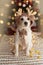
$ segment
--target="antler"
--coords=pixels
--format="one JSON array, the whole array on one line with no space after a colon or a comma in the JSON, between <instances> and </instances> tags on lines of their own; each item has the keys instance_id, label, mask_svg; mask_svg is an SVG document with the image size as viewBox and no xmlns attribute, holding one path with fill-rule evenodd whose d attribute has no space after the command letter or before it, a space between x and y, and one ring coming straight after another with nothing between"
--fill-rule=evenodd
<instances>
[{"instance_id":1,"label":"antler","mask_svg":"<svg viewBox=\"0 0 43 65\"><path fill-rule=\"evenodd\" d=\"M20 7L17 12L16 10L15 16L19 16L22 15L22 9Z\"/></svg>"},{"instance_id":2,"label":"antler","mask_svg":"<svg viewBox=\"0 0 43 65\"><path fill-rule=\"evenodd\" d=\"M26 8L27 11L29 15L33 15L33 16L37 14L37 12L35 10L34 13L32 9L31 12L29 8Z\"/></svg>"},{"instance_id":3,"label":"antler","mask_svg":"<svg viewBox=\"0 0 43 65\"><path fill-rule=\"evenodd\" d=\"M31 27L35 24L36 25L34 21L36 20L35 16L37 13L35 10L34 13L32 9L31 12L29 8L26 9L27 11L31 21L33 22L31 26ZM38 19L38 18L37 17L37 19Z\"/></svg>"}]
</instances>

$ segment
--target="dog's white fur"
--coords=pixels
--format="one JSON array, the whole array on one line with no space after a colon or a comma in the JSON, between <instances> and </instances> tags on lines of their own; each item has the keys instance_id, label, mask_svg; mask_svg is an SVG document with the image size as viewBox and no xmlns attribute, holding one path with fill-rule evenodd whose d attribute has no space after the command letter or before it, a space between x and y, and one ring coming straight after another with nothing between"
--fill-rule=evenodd
<instances>
[{"instance_id":1,"label":"dog's white fur","mask_svg":"<svg viewBox=\"0 0 43 65\"><path fill-rule=\"evenodd\" d=\"M22 22L21 25L19 25L16 31L15 40L16 51L15 55L18 56L19 54L19 43L21 43L21 42L18 30L22 31L20 30L25 29L27 33L27 35L24 35L24 37L26 45L26 56L29 56L29 52L31 49L33 45L32 44L32 33L30 24L30 20L27 20L28 17L24 15L19 18L23 18L23 21L20 22ZM24 22L27 22L28 23L26 27L24 24Z\"/></svg>"}]
</instances>

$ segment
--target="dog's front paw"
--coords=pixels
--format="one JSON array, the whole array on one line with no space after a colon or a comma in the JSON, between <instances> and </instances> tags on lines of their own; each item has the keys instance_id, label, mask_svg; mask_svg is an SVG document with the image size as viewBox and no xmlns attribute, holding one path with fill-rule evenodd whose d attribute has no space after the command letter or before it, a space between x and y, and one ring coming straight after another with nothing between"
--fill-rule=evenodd
<instances>
[{"instance_id":1,"label":"dog's front paw","mask_svg":"<svg viewBox=\"0 0 43 65\"><path fill-rule=\"evenodd\" d=\"M15 52L15 56L18 57L19 55L20 54L16 54Z\"/></svg>"},{"instance_id":2,"label":"dog's front paw","mask_svg":"<svg viewBox=\"0 0 43 65\"><path fill-rule=\"evenodd\" d=\"M29 51L27 54L26 52L26 56L29 56L30 55Z\"/></svg>"}]
</instances>

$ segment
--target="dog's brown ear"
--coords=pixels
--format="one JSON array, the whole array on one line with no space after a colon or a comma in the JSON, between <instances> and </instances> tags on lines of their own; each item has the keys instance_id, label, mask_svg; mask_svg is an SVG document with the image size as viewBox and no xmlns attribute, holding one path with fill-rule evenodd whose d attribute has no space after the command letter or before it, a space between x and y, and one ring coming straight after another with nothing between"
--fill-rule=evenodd
<instances>
[{"instance_id":1,"label":"dog's brown ear","mask_svg":"<svg viewBox=\"0 0 43 65\"><path fill-rule=\"evenodd\" d=\"M30 19L31 23L30 26L32 27L34 23L35 19L33 15L30 15Z\"/></svg>"},{"instance_id":2,"label":"dog's brown ear","mask_svg":"<svg viewBox=\"0 0 43 65\"><path fill-rule=\"evenodd\" d=\"M33 21L30 21L30 27L33 23Z\"/></svg>"},{"instance_id":3,"label":"dog's brown ear","mask_svg":"<svg viewBox=\"0 0 43 65\"><path fill-rule=\"evenodd\" d=\"M15 26L18 27L20 23L20 16L16 16L15 19Z\"/></svg>"},{"instance_id":4,"label":"dog's brown ear","mask_svg":"<svg viewBox=\"0 0 43 65\"><path fill-rule=\"evenodd\" d=\"M32 15L30 15L30 18L33 22L35 19L36 18Z\"/></svg>"}]
</instances>

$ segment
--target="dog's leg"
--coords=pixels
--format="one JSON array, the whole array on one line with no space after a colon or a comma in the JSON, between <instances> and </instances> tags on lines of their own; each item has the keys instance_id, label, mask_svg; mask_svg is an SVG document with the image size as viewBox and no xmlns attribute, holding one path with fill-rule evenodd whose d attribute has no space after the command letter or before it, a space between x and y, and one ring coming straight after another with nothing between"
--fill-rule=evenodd
<instances>
[{"instance_id":1,"label":"dog's leg","mask_svg":"<svg viewBox=\"0 0 43 65\"><path fill-rule=\"evenodd\" d=\"M15 54L14 49L15 51L15 46L12 46L11 50L12 54Z\"/></svg>"},{"instance_id":2,"label":"dog's leg","mask_svg":"<svg viewBox=\"0 0 43 65\"><path fill-rule=\"evenodd\" d=\"M18 56L19 54L19 44L18 43L14 44L16 45L15 49L16 47L16 51L15 55Z\"/></svg>"},{"instance_id":3,"label":"dog's leg","mask_svg":"<svg viewBox=\"0 0 43 65\"><path fill-rule=\"evenodd\" d=\"M16 53L15 51L15 56L18 56L19 54L19 34L17 29L15 37L15 47Z\"/></svg>"},{"instance_id":4,"label":"dog's leg","mask_svg":"<svg viewBox=\"0 0 43 65\"><path fill-rule=\"evenodd\" d=\"M26 56L29 56L30 52L29 52L31 49L33 45L31 40L27 45L26 54Z\"/></svg>"},{"instance_id":5,"label":"dog's leg","mask_svg":"<svg viewBox=\"0 0 43 65\"><path fill-rule=\"evenodd\" d=\"M27 45L26 52L26 56L29 56L29 45Z\"/></svg>"}]
</instances>

